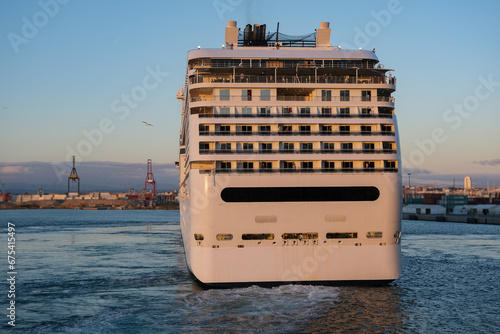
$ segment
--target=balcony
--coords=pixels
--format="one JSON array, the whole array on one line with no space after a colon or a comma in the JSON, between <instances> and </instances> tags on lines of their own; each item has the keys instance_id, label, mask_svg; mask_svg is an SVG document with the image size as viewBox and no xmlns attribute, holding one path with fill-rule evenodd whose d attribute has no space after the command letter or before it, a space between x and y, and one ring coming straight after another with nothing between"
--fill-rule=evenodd
<instances>
[{"instance_id":1,"label":"balcony","mask_svg":"<svg viewBox=\"0 0 500 334\"><path fill-rule=\"evenodd\" d=\"M398 150L302 150L298 151L294 150L287 150L283 149L275 150L265 150L261 149L257 151L251 150L245 150L241 149L233 150L217 149L213 150L207 149L200 149L199 152L202 155L226 154L237 155L241 155L268 154L396 154Z\"/></svg>"},{"instance_id":2,"label":"balcony","mask_svg":"<svg viewBox=\"0 0 500 334\"><path fill-rule=\"evenodd\" d=\"M269 131L271 132L266 132L265 136L312 136L337 136L341 135L344 136L348 135L353 136L394 136L396 132L390 131L374 131L370 132L352 131L348 132L344 131L335 131L329 132L317 131L313 132L301 131ZM220 131L199 131L200 136L244 136L257 135L257 133L249 132L238 131L234 132Z\"/></svg>"},{"instance_id":3,"label":"balcony","mask_svg":"<svg viewBox=\"0 0 500 334\"><path fill-rule=\"evenodd\" d=\"M225 74L220 76L208 75L202 75L190 76L189 81L190 85L197 84L231 83L267 83L280 84L278 83L289 84L295 83L304 84L382 84L386 85L388 84L395 85L395 81L391 78L384 76L358 76L358 77L345 75L341 76L325 75L258 75L247 75L241 74L239 75Z\"/></svg>"},{"instance_id":4,"label":"balcony","mask_svg":"<svg viewBox=\"0 0 500 334\"><path fill-rule=\"evenodd\" d=\"M325 174L334 173L394 173L398 172L398 168L365 168L359 169L343 168L335 169L323 168L319 169L301 168L290 168L270 169L266 168L262 169L226 169L218 168L214 171L217 173L252 174L282 173L327 173Z\"/></svg>"}]
</instances>

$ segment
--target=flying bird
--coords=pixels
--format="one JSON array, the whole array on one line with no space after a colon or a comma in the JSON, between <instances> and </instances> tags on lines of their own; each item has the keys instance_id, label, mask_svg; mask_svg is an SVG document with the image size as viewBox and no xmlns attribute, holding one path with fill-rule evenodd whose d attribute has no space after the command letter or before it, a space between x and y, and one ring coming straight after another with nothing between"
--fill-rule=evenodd
<instances>
[{"instance_id":1,"label":"flying bird","mask_svg":"<svg viewBox=\"0 0 500 334\"><path fill-rule=\"evenodd\" d=\"M153 128L153 125L144 121L142 122L145 123L146 126L152 126Z\"/></svg>"}]
</instances>

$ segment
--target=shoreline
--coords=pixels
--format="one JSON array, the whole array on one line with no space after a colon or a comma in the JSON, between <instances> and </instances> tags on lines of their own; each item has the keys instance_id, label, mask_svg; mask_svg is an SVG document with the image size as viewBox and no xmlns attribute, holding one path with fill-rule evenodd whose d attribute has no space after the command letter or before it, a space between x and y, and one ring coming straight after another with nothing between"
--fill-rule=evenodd
<instances>
[{"instance_id":1,"label":"shoreline","mask_svg":"<svg viewBox=\"0 0 500 334\"><path fill-rule=\"evenodd\" d=\"M402 218L407 220L424 221L449 222L459 223L476 224L496 225L500 225L500 216L476 215L437 214L413 214L403 213Z\"/></svg>"},{"instance_id":2,"label":"shoreline","mask_svg":"<svg viewBox=\"0 0 500 334\"><path fill-rule=\"evenodd\" d=\"M179 210L179 203L168 203L157 205L153 207L143 206L143 201L135 200L118 199L116 200L85 200L73 199L71 200L44 200L24 202L20 203L4 202L0 202L0 210L32 209L70 209L93 210Z\"/></svg>"}]
</instances>

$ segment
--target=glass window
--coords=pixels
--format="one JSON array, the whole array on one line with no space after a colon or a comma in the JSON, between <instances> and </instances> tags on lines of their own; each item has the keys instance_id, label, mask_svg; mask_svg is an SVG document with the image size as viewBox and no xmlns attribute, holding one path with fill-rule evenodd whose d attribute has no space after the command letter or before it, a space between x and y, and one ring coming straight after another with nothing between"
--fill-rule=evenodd
<instances>
[{"instance_id":1,"label":"glass window","mask_svg":"<svg viewBox=\"0 0 500 334\"><path fill-rule=\"evenodd\" d=\"M220 146L221 150L226 151L230 151L231 149L231 143L221 143Z\"/></svg>"},{"instance_id":2,"label":"glass window","mask_svg":"<svg viewBox=\"0 0 500 334\"><path fill-rule=\"evenodd\" d=\"M252 90L242 90L242 101L251 101L252 99Z\"/></svg>"},{"instance_id":3,"label":"glass window","mask_svg":"<svg viewBox=\"0 0 500 334\"><path fill-rule=\"evenodd\" d=\"M313 162L311 161L304 161L302 162L301 163L301 168L304 169L313 169Z\"/></svg>"},{"instance_id":4,"label":"glass window","mask_svg":"<svg viewBox=\"0 0 500 334\"><path fill-rule=\"evenodd\" d=\"M353 167L353 162L351 161L343 161L342 164L342 168L345 169L352 169Z\"/></svg>"},{"instance_id":5,"label":"glass window","mask_svg":"<svg viewBox=\"0 0 500 334\"><path fill-rule=\"evenodd\" d=\"M303 133L309 134L311 130L311 127L308 125L301 125L299 128L300 132Z\"/></svg>"},{"instance_id":6,"label":"glass window","mask_svg":"<svg viewBox=\"0 0 500 334\"><path fill-rule=\"evenodd\" d=\"M324 115L331 114L332 112L332 108L326 107L328 108L323 108L321 109L321 113Z\"/></svg>"},{"instance_id":7,"label":"glass window","mask_svg":"<svg viewBox=\"0 0 500 334\"><path fill-rule=\"evenodd\" d=\"M350 113L350 108L339 108L339 114L342 115L349 115Z\"/></svg>"},{"instance_id":8,"label":"glass window","mask_svg":"<svg viewBox=\"0 0 500 334\"><path fill-rule=\"evenodd\" d=\"M341 90L340 93L340 101L349 101L350 99L350 91L348 90Z\"/></svg>"},{"instance_id":9,"label":"glass window","mask_svg":"<svg viewBox=\"0 0 500 334\"><path fill-rule=\"evenodd\" d=\"M261 101L270 101L270 90L262 90L260 91L261 95L260 97Z\"/></svg>"},{"instance_id":10,"label":"glass window","mask_svg":"<svg viewBox=\"0 0 500 334\"><path fill-rule=\"evenodd\" d=\"M371 132L371 126L366 125L362 125L361 128L361 132Z\"/></svg>"},{"instance_id":11,"label":"glass window","mask_svg":"<svg viewBox=\"0 0 500 334\"><path fill-rule=\"evenodd\" d=\"M392 130L392 129L391 125L381 125L381 131L384 132L391 132Z\"/></svg>"},{"instance_id":12,"label":"glass window","mask_svg":"<svg viewBox=\"0 0 500 334\"><path fill-rule=\"evenodd\" d=\"M223 101L229 101L230 99L230 90L228 89L223 89L225 90L220 90L220 100Z\"/></svg>"},{"instance_id":13,"label":"glass window","mask_svg":"<svg viewBox=\"0 0 500 334\"><path fill-rule=\"evenodd\" d=\"M326 150L334 150L334 143L323 143L323 149Z\"/></svg>"},{"instance_id":14,"label":"glass window","mask_svg":"<svg viewBox=\"0 0 500 334\"><path fill-rule=\"evenodd\" d=\"M209 132L209 126L207 125L200 124L199 127L199 131L200 135L203 134L205 134Z\"/></svg>"},{"instance_id":15,"label":"glass window","mask_svg":"<svg viewBox=\"0 0 500 334\"><path fill-rule=\"evenodd\" d=\"M331 91L329 90L322 90L322 101L331 101Z\"/></svg>"},{"instance_id":16,"label":"glass window","mask_svg":"<svg viewBox=\"0 0 500 334\"><path fill-rule=\"evenodd\" d=\"M361 108L361 114L366 115L367 115L372 113L372 109L370 108Z\"/></svg>"},{"instance_id":17,"label":"glass window","mask_svg":"<svg viewBox=\"0 0 500 334\"><path fill-rule=\"evenodd\" d=\"M310 114L310 108L308 107L304 107L306 108L300 108L300 114L303 114L301 115L308 114L306 115Z\"/></svg>"},{"instance_id":18,"label":"glass window","mask_svg":"<svg viewBox=\"0 0 500 334\"><path fill-rule=\"evenodd\" d=\"M311 143L301 143L301 152L308 152L312 151L313 147L313 144Z\"/></svg>"},{"instance_id":19,"label":"glass window","mask_svg":"<svg viewBox=\"0 0 500 334\"><path fill-rule=\"evenodd\" d=\"M271 127L268 125L263 125L259 126L259 133L262 134L270 134L271 130Z\"/></svg>"},{"instance_id":20,"label":"glass window","mask_svg":"<svg viewBox=\"0 0 500 334\"><path fill-rule=\"evenodd\" d=\"M220 132L227 133L231 132L230 131L230 126L226 125L221 125L220 128Z\"/></svg>"},{"instance_id":21,"label":"glass window","mask_svg":"<svg viewBox=\"0 0 500 334\"><path fill-rule=\"evenodd\" d=\"M362 101L371 101L371 91L362 91Z\"/></svg>"},{"instance_id":22,"label":"glass window","mask_svg":"<svg viewBox=\"0 0 500 334\"><path fill-rule=\"evenodd\" d=\"M374 150L375 148L375 144L373 143L363 143L363 149L366 150Z\"/></svg>"},{"instance_id":23,"label":"glass window","mask_svg":"<svg viewBox=\"0 0 500 334\"><path fill-rule=\"evenodd\" d=\"M341 145L341 149L344 150L352 150L353 148L353 143L342 143Z\"/></svg>"},{"instance_id":24,"label":"glass window","mask_svg":"<svg viewBox=\"0 0 500 334\"><path fill-rule=\"evenodd\" d=\"M248 133L252 133L252 126L249 126L245 125L243 126L242 127L242 132Z\"/></svg>"},{"instance_id":25,"label":"glass window","mask_svg":"<svg viewBox=\"0 0 500 334\"><path fill-rule=\"evenodd\" d=\"M244 170L245 169L253 169L253 162L243 162L242 166Z\"/></svg>"},{"instance_id":26,"label":"glass window","mask_svg":"<svg viewBox=\"0 0 500 334\"><path fill-rule=\"evenodd\" d=\"M340 232L335 233L327 233L326 236L327 239L344 239L357 238L358 233L356 232Z\"/></svg>"},{"instance_id":27,"label":"glass window","mask_svg":"<svg viewBox=\"0 0 500 334\"><path fill-rule=\"evenodd\" d=\"M231 169L231 162L221 162L221 169Z\"/></svg>"},{"instance_id":28,"label":"glass window","mask_svg":"<svg viewBox=\"0 0 500 334\"><path fill-rule=\"evenodd\" d=\"M269 115L270 113L270 109L272 108L268 107L261 107L260 110L260 114L263 115Z\"/></svg>"},{"instance_id":29,"label":"glass window","mask_svg":"<svg viewBox=\"0 0 500 334\"><path fill-rule=\"evenodd\" d=\"M384 167L388 169L395 169L396 167L396 162L394 161L384 161Z\"/></svg>"},{"instance_id":30,"label":"glass window","mask_svg":"<svg viewBox=\"0 0 500 334\"><path fill-rule=\"evenodd\" d=\"M252 108L250 107L242 107L242 114L247 115L252 114Z\"/></svg>"},{"instance_id":31,"label":"glass window","mask_svg":"<svg viewBox=\"0 0 500 334\"><path fill-rule=\"evenodd\" d=\"M346 125L343 125L339 126L340 135L341 134L349 134L350 130L350 126Z\"/></svg>"},{"instance_id":32,"label":"glass window","mask_svg":"<svg viewBox=\"0 0 500 334\"><path fill-rule=\"evenodd\" d=\"M263 169L272 169L272 162L271 162L264 161L260 162L260 168Z\"/></svg>"},{"instance_id":33,"label":"glass window","mask_svg":"<svg viewBox=\"0 0 500 334\"><path fill-rule=\"evenodd\" d=\"M331 133L332 131L332 126L330 125L321 125L321 132L324 133Z\"/></svg>"},{"instance_id":34,"label":"glass window","mask_svg":"<svg viewBox=\"0 0 500 334\"><path fill-rule=\"evenodd\" d=\"M334 161L324 161L323 164L323 168L326 169L333 169L335 168L335 164Z\"/></svg>"},{"instance_id":35,"label":"glass window","mask_svg":"<svg viewBox=\"0 0 500 334\"><path fill-rule=\"evenodd\" d=\"M261 150L266 151L271 151L272 149L272 143L261 143Z\"/></svg>"},{"instance_id":36,"label":"glass window","mask_svg":"<svg viewBox=\"0 0 500 334\"><path fill-rule=\"evenodd\" d=\"M243 146L243 150L248 151L253 151L253 143L243 143L242 148Z\"/></svg>"},{"instance_id":37,"label":"glass window","mask_svg":"<svg viewBox=\"0 0 500 334\"><path fill-rule=\"evenodd\" d=\"M364 164L364 168L367 169L374 169L375 167L375 162L371 161L365 161Z\"/></svg>"},{"instance_id":38,"label":"glass window","mask_svg":"<svg viewBox=\"0 0 500 334\"><path fill-rule=\"evenodd\" d=\"M284 143L283 146L284 150L289 151L293 151L294 149L294 143Z\"/></svg>"},{"instance_id":39,"label":"glass window","mask_svg":"<svg viewBox=\"0 0 500 334\"><path fill-rule=\"evenodd\" d=\"M228 107L221 107L220 110L220 114L225 115L229 115L230 113L230 108Z\"/></svg>"}]
</instances>

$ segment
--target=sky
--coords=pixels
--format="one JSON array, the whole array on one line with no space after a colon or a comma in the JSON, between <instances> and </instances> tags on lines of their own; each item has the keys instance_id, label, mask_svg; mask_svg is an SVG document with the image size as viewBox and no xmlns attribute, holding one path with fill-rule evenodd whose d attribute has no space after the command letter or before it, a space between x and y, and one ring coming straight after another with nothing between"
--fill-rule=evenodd
<instances>
[{"instance_id":1,"label":"sky","mask_svg":"<svg viewBox=\"0 0 500 334\"><path fill-rule=\"evenodd\" d=\"M322 21L328 21L332 30L331 43L346 49L374 49L384 67L394 69L397 79L396 106L402 153L404 183L408 183L407 173L412 173L410 183L424 185L451 185L454 178L460 187L464 176L470 175L474 187L500 186L500 62L499 1L437 1L419 0L323 1L202 0L169 1L151 0L134 1L58 0L20 1L2 0L0 6L0 183L14 183L64 185L71 167L71 156L77 156L77 170L86 183L119 186L127 183L127 173L137 172L137 179L146 178L146 159L153 159L153 172L158 163L157 183L175 185L178 179L173 164L177 159L180 118L180 105L175 94L183 85L188 51L197 48L220 48L224 41L226 21L236 19L239 28L251 23L266 24L269 32L279 23L281 32L291 35L302 35L314 32ZM106 179L98 179L98 166L114 175ZM127 169L122 179L113 171Z\"/></svg>"}]
</instances>

